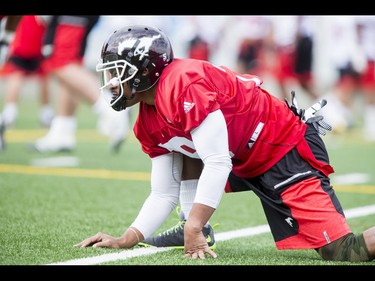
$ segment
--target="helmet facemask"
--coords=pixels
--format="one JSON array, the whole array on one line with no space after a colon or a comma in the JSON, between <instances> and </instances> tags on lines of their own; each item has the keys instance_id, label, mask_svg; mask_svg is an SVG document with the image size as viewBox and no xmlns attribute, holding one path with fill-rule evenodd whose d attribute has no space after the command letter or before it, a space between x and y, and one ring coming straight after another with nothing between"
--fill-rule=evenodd
<instances>
[{"instance_id":1,"label":"helmet facemask","mask_svg":"<svg viewBox=\"0 0 375 281\"><path fill-rule=\"evenodd\" d=\"M108 103L111 107L118 111L125 109L124 106L124 101L127 99L131 99L134 97L134 93L130 98L126 98L124 95L123 83L127 82L135 77L138 71L138 68L126 61L121 59L117 59L117 55L109 54L105 58L98 62L96 69L97 72L101 72L101 85L100 89L104 98ZM115 87L120 85L120 89L118 94L114 95L110 90L111 87Z\"/></svg>"}]
</instances>

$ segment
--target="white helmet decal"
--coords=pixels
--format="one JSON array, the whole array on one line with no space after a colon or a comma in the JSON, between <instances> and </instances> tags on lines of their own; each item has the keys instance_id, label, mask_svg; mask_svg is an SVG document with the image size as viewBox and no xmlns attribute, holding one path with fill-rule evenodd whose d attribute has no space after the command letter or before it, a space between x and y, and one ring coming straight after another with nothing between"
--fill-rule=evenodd
<instances>
[{"instance_id":1,"label":"white helmet decal","mask_svg":"<svg viewBox=\"0 0 375 281\"><path fill-rule=\"evenodd\" d=\"M139 60L142 60L144 56L148 56L149 49L151 46L153 41L156 39L160 38L161 36L159 33L158 35L151 37L145 37L138 39L134 38L130 38L118 44L118 54L121 55L124 49L128 48L130 49L133 47L137 40L140 40L140 42L136 47L134 51L134 56L140 55L139 56Z\"/></svg>"}]
</instances>

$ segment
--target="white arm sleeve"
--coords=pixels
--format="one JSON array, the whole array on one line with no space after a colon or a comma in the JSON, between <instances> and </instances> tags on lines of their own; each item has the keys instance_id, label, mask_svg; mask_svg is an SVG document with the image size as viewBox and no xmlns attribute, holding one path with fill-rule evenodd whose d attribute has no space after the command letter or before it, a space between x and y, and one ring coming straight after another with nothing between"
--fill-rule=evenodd
<instances>
[{"instance_id":1,"label":"white arm sleeve","mask_svg":"<svg viewBox=\"0 0 375 281\"><path fill-rule=\"evenodd\" d=\"M194 202L204 204L216 209L221 199L230 172L232 168L232 164L229 152L227 127L225 119L221 110L216 110L208 115L198 128L192 131L191 133L194 144L198 154L204 163L204 167L198 183L196 195Z\"/></svg>"},{"instance_id":2,"label":"white arm sleeve","mask_svg":"<svg viewBox=\"0 0 375 281\"><path fill-rule=\"evenodd\" d=\"M152 159L151 182L151 193L145 201L138 215L131 226L135 227L143 234L144 238L151 236L162 224L167 218L171 212L177 206L179 197L182 166L182 155L178 153L169 153L169 154L156 157Z\"/></svg>"}]
</instances>

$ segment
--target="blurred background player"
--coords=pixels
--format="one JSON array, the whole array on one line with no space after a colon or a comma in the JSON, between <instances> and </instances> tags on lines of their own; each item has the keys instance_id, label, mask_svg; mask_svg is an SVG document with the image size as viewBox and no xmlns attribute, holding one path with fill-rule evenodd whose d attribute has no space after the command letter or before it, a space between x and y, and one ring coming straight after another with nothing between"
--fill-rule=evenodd
<instances>
[{"instance_id":1,"label":"blurred background player","mask_svg":"<svg viewBox=\"0 0 375 281\"><path fill-rule=\"evenodd\" d=\"M246 16L239 17L235 27L239 35L238 40L239 44L237 54L237 63L236 68L239 73L244 73L260 74L265 71L265 67L266 51L266 43L266 37L270 35L271 24L270 20L264 16L254 16L250 17Z\"/></svg>"},{"instance_id":2,"label":"blurred background player","mask_svg":"<svg viewBox=\"0 0 375 281\"><path fill-rule=\"evenodd\" d=\"M97 76L84 66L83 61L86 48L88 35L99 20L99 16L72 16L64 15L62 16L43 16L48 24L44 38L42 51L44 58L42 65L43 69L54 78L56 78L60 88L57 104L57 113L51 123L50 129L45 136L32 143L30 147L40 152L49 152L70 151L74 149L76 145L76 139L77 121L75 115L80 100L83 100L92 106L95 113L99 116L98 125L98 130L111 138L111 147L114 151L118 150L122 143L128 135L130 130L130 119L127 111L121 112L116 112L108 109L98 90L99 81Z\"/></svg>"},{"instance_id":3,"label":"blurred background player","mask_svg":"<svg viewBox=\"0 0 375 281\"><path fill-rule=\"evenodd\" d=\"M360 82L361 90L364 96L363 126L363 133L365 138L370 141L375 141L375 17L371 16L362 16L357 18L356 22L359 39L359 43L365 57L365 64L360 76Z\"/></svg>"},{"instance_id":4,"label":"blurred background player","mask_svg":"<svg viewBox=\"0 0 375 281\"><path fill-rule=\"evenodd\" d=\"M3 66L8 56L8 50L9 44L12 40L14 36L14 33L19 22L21 18L21 16L0 15L0 69ZM2 117L0 113L0 151L5 149L5 139L4 141L5 127L6 127Z\"/></svg>"},{"instance_id":5,"label":"blurred background player","mask_svg":"<svg viewBox=\"0 0 375 281\"><path fill-rule=\"evenodd\" d=\"M265 42L267 51L273 53L273 59L267 59L269 73L274 76L275 80L279 87L279 97L284 100L296 86L300 86L310 98L313 102L318 99L318 95L315 91L314 83L312 74L314 31L315 24L314 17L304 16L271 16L267 18L271 21L270 33L266 38Z\"/></svg>"},{"instance_id":6,"label":"blurred background player","mask_svg":"<svg viewBox=\"0 0 375 281\"><path fill-rule=\"evenodd\" d=\"M1 70L1 72L6 81L5 94L5 100L2 117L6 127L11 127L16 121L18 114L18 103L21 90L26 78L31 77L40 80L40 105L39 122L45 127L49 127L54 114L54 111L50 103L50 96L48 90L48 81L46 75L39 66L43 58L41 51L43 36L45 29L45 24L38 16L30 15L26 15L21 18L9 47L8 54L6 61Z\"/></svg>"},{"instance_id":7,"label":"blurred background player","mask_svg":"<svg viewBox=\"0 0 375 281\"><path fill-rule=\"evenodd\" d=\"M360 45L358 30L356 24L357 17L353 16L338 16L329 18L329 26L328 31L331 36L326 40L331 40L328 44L331 63L335 71L335 77L329 90L325 97L328 103L327 107L321 111L327 121L331 124L335 133L341 133L355 126L356 119L354 113L354 107L353 98L360 89L360 77L366 65L365 57L362 49Z\"/></svg>"},{"instance_id":8,"label":"blurred background player","mask_svg":"<svg viewBox=\"0 0 375 281\"><path fill-rule=\"evenodd\" d=\"M20 20L22 16L6 15L0 15L0 67L2 67L8 55L8 47L14 36L14 33Z\"/></svg>"},{"instance_id":9,"label":"blurred background player","mask_svg":"<svg viewBox=\"0 0 375 281\"><path fill-rule=\"evenodd\" d=\"M22 82L22 78L26 74L34 73L39 66L40 50L32 47L39 44L38 39L28 42L29 37L34 35L38 36L43 28L42 25L36 24L35 18L31 17L27 18L20 28L15 37L16 30L23 16L15 15L2 15L0 19L0 73L6 72L7 76L8 86L6 90L6 105L4 110L4 114L0 114L0 150L5 149L5 129L13 124L18 114L17 102L18 92L17 87L19 88ZM42 94L42 104L47 102L45 98ZM4 67L10 56L9 64ZM28 44L32 45L29 52ZM12 44L11 48L8 46ZM9 49L12 51L9 53Z\"/></svg>"},{"instance_id":10,"label":"blurred background player","mask_svg":"<svg viewBox=\"0 0 375 281\"><path fill-rule=\"evenodd\" d=\"M274 89L274 93L281 99L287 98L292 90L299 86L303 92L307 94L312 102L318 99L313 78L313 49L315 26L314 17L306 16L243 16L236 17L236 21L233 27L233 36L238 43L236 62L236 71L242 73L255 74L269 77L271 82L266 84Z\"/></svg>"},{"instance_id":11,"label":"blurred background player","mask_svg":"<svg viewBox=\"0 0 375 281\"><path fill-rule=\"evenodd\" d=\"M296 79L299 84L310 97L314 101L318 100L319 96L316 91L316 87L313 72L314 50L316 26L316 22L317 18L312 16L297 16L297 26L295 58L293 66Z\"/></svg>"},{"instance_id":12,"label":"blurred background player","mask_svg":"<svg viewBox=\"0 0 375 281\"><path fill-rule=\"evenodd\" d=\"M194 38L190 40L189 44L188 57L191 58L209 61L210 59L210 50L208 42L206 42L204 38L197 34Z\"/></svg>"}]
</instances>

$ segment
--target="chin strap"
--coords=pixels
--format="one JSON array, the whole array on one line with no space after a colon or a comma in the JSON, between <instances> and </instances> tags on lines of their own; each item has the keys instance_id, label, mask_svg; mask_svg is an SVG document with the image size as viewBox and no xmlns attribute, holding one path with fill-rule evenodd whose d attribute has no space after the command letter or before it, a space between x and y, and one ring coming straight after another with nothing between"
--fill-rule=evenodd
<instances>
[{"instance_id":1,"label":"chin strap","mask_svg":"<svg viewBox=\"0 0 375 281\"><path fill-rule=\"evenodd\" d=\"M130 100L134 98L135 94L140 82L140 80L138 76L140 76L139 74L134 80L131 90L131 94L129 98L127 98L125 99Z\"/></svg>"}]
</instances>

